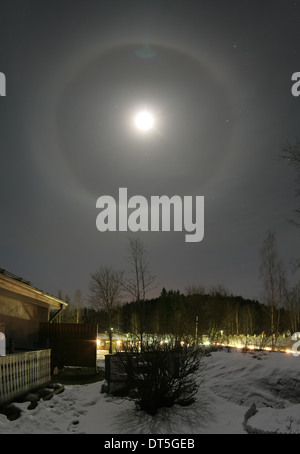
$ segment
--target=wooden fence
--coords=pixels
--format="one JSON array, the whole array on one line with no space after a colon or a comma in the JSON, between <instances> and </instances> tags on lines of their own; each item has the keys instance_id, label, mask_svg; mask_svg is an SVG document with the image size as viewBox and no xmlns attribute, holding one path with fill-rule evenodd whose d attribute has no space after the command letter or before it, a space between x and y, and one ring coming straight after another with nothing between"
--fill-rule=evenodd
<instances>
[{"instance_id":1,"label":"wooden fence","mask_svg":"<svg viewBox=\"0 0 300 454\"><path fill-rule=\"evenodd\" d=\"M97 364L97 324L84 324L62 323L40 323L40 345L51 349L52 353L51 357L52 371L55 366L60 368L67 366L77 366L93 368L96 370Z\"/></svg>"},{"instance_id":2,"label":"wooden fence","mask_svg":"<svg viewBox=\"0 0 300 454\"><path fill-rule=\"evenodd\" d=\"M51 382L50 365L50 360L51 352L48 348L47 350L42 350L11 354L0 357L0 405L13 401L14 399L34 390L46 385Z\"/></svg>"}]
</instances>

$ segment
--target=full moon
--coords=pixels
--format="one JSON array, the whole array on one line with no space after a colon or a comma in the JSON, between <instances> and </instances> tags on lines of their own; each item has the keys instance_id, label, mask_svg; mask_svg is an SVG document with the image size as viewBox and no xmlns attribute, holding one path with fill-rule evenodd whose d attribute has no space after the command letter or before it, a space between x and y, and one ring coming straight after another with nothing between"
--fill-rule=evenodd
<instances>
[{"instance_id":1,"label":"full moon","mask_svg":"<svg viewBox=\"0 0 300 454\"><path fill-rule=\"evenodd\" d=\"M148 131L152 129L154 123L154 119L152 115L148 112L146 111L142 111L138 113L135 118L135 124L138 129L142 131Z\"/></svg>"}]
</instances>

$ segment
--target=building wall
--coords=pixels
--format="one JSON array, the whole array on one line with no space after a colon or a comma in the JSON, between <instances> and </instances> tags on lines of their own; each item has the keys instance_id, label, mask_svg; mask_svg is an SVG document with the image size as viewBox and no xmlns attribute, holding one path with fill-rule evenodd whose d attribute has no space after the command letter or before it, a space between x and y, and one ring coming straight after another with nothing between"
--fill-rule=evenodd
<instances>
[{"instance_id":1,"label":"building wall","mask_svg":"<svg viewBox=\"0 0 300 454\"><path fill-rule=\"evenodd\" d=\"M38 348L39 338L39 322L48 322L49 311L48 307L44 307L37 304L27 296L19 295L10 292L0 288L0 325L4 324L5 328L6 344L8 350L10 346L10 340L12 340L15 350L28 350Z\"/></svg>"}]
</instances>

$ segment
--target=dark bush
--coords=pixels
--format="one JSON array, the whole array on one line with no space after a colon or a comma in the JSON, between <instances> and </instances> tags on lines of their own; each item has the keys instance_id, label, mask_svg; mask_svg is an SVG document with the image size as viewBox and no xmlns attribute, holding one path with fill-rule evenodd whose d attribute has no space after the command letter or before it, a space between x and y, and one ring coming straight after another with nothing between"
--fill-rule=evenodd
<instances>
[{"instance_id":1,"label":"dark bush","mask_svg":"<svg viewBox=\"0 0 300 454\"><path fill-rule=\"evenodd\" d=\"M128 377L128 388L130 391L130 395L135 401L139 409L144 411L152 415L156 414L159 408L164 407L170 407L175 404L184 405L188 405L194 402L195 396L198 390L202 375L200 370L203 369L201 359L203 354L199 349L183 347L172 347L167 344L156 343L149 346L144 346L141 351L135 348L129 350L132 357L131 361L124 362L123 366L126 370Z\"/></svg>"}]
</instances>

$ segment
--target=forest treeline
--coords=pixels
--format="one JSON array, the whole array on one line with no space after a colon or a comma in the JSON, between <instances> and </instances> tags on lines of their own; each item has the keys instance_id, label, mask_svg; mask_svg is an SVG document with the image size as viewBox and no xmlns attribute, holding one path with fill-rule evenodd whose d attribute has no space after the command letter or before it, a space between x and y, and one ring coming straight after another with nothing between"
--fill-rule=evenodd
<instances>
[{"instance_id":1,"label":"forest treeline","mask_svg":"<svg viewBox=\"0 0 300 454\"><path fill-rule=\"evenodd\" d=\"M270 328L270 308L256 300L246 299L242 297L217 292L203 293L192 293L184 294L177 290L167 290L163 288L159 297L139 302L132 302L120 305L114 309L111 320L111 328L116 332L128 333L139 338L141 320L145 335L154 335L160 337L168 336L177 341L201 341L205 335L212 341L222 337L237 335L258 335L264 332L268 336L272 334ZM78 306L74 305L69 300L69 308L64 312L62 321L93 323L97 323L99 332L107 332L108 328L107 311L90 307L82 307L78 317ZM296 308L282 307L276 309L275 318L277 322L276 332L280 333L300 331L300 310Z\"/></svg>"}]
</instances>

